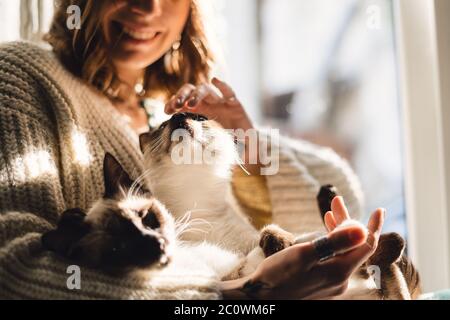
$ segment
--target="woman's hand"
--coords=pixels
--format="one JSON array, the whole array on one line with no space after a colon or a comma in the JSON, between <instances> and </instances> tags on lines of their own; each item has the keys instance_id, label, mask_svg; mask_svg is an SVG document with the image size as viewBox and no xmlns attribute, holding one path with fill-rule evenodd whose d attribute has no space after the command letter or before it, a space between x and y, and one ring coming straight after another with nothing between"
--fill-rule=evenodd
<instances>
[{"instance_id":1,"label":"woman's hand","mask_svg":"<svg viewBox=\"0 0 450 320\"><path fill-rule=\"evenodd\" d=\"M233 90L225 83L213 77L212 84L203 84L196 87L190 84L186 84L179 90L177 94L173 96L165 106L165 113L170 114L181 112L188 112L201 114L220 123L226 129L240 129L247 130L253 128L253 126L241 103L237 99ZM213 86L219 90L220 94L216 92Z\"/></svg>"},{"instance_id":2,"label":"woman's hand","mask_svg":"<svg viewBox=\"0 0 450 320\"><path fill-rule=\"evenodd\" d=\"M356 225L344 227L336 227L342 222L350 218L342 198L338 197L333 200L331 216L337 224L332 224L331 233L327 236L336 255L328 260L321 262L313 243L306 243L293 246L279 252L263 261L256 271L247 279L222 284L225 298L240 298L249 297L259 299L325 299L342 294L347 288L349 278L376 250L384 219L384 210L380 209L373 213L366 230Z\"/></svg>"}]
</instances>

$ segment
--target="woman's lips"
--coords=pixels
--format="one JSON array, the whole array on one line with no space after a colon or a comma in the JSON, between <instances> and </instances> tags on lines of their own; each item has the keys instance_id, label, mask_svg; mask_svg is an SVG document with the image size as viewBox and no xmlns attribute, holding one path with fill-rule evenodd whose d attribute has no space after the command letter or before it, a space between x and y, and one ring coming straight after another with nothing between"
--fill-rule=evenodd
<instances>
[{"instance_id":1,"label":"woman's lips","mask_svg":"<svg viewBox=\"0 0 450 320\"><path fill-rule=\"evenodd\" d=\"M133 25L128 24L124 24L116 21L114 24L119 32L122 34L121 41L122 41L130 45L136 46L143 45L149 45L162 35L161 31L157 29L141 26L137 27Z\"/></svg>"},{"instance_id":2,"label":"woman's lips","mask_svg":"<svg viewBox=\"0 0 450 320\"><path fill-rule=\"evenodd\" d=\"M123 32L132 38L136 40L149 40L153 39L157 36L159 32L155 31L140 31L134 30L124 26L123 28Z\"/></svg>"}]
</instances>

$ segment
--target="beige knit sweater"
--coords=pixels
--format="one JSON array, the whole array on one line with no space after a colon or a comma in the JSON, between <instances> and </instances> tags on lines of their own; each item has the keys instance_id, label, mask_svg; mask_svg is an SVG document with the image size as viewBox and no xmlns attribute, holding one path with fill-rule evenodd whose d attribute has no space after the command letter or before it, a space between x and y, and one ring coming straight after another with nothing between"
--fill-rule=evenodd
<instances>
[{"instance_id":1,"label":"beige knit sweater","mask_svg":"<svg viewBox=\"0 0 450 320\"><path fill-rule=\"evenodd\" d=\"M99 273L94 270L82 269L81 290L70 291L67 287L67 268L71 263L41 249L40 235L54 226L60 213L68 208L78 207L86 209L103 193L102 162L106 151L112 153L135 178L141 173L142 165L137 136L113 107L107 99L67 71L50 51L27 43L8 43L0 46L0 298L63 299L207 299L221 298L217 288L217 280L196 270L183 270L176 274L156 276L146 284L132 279L117 279ZM322 228L315 200L320 185L328 183L336 185L344 196L352 214L356 216L360 214L361 194L358 182L348 165L330 150L317 147L307 143L283 139L281 146L280 173L267 179L272 205L274 222L291 231L300 232L315 230Z\"/></svg>"}]
</instances>

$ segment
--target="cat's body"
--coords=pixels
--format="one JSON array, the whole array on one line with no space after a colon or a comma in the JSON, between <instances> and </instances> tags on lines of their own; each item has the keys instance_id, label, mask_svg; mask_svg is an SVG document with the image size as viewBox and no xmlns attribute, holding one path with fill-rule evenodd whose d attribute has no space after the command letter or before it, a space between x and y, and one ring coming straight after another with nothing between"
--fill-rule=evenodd
<instances>
[{"instance_id":1,"label":"cat's body","mask_svg":"<svg viewBox=\"0 0 450 320\"><path fill-rule=\"evenodd\" d=\"M261 233L256 230L243 215L233 198L230 189L231 170L237 163L237 155L233 140L218 124L201 116L189 114L178 114L155 131L141 136L141 147L144 153L147 181L154 194L166 205L176 218L191 210L193 218L205 220L207 224L203 225L200 233L187 234L185 239L191 241L208 241L220 245L229 250L237 250L247 256L239 275L250 274L263 259L292 244L311 241L313 234L296 237L274 226L270 226ZM417 297L419 290L418 275L412 264L403 254L405 243L397 234L388 234L381 237L379 246L374 256L351 277L348 290L335 299L411 299ZM207 163L191 163L176 164L173 160L175 146L180 140L172 141L171 136L180 128L189 134L183 141L191 151L210 149L218 161ZM319 206L321 210L328 205L319 199ZM332 201L328 193L326 201ZM264 242L264 231L268 237Z\"/></svg>"},{"instance_id":2,"label":"cat's body","mask_svg":"<svg viewBox=\"0 0 450 320\"><path fill-rule=\"evenodd\" d=\"M190 167L173 165L167 155L173 146L170 140L163 142L161 138L164 134L164 126L151 138L158 143L148 149L145 156L148 169L145 176L153 194L140 187L138 182L133 182L117 161L110 155L105 156L105 196L97 201L86 214L78 209L69 210L63 214L57 229L47 233L42 237L43 246L65 257L91 267L118 274L134 272L143 277L151 277L154 272L174 274L181 269L190 269L218 279L232 279L252 273L263 259L297 242L312 241L309 235L298 238L275 226L269 226L258 232L234 205L230 189L230 177L236 154L232 139L219 127L200 138L207 140L199 142L201 150L217 137L221 148L212 148L223 162L217 165L199 164ZM418 275L411 263L403 256L404 242L397 234L382 235L377 252L351 277L348 291L335 299L414 299L418 293ZM370 266L376 264L380 270L379 279L370 273ZM198 121L194 119L194 126L198 126ZM377 279L381 287L377 288Z\"/></svg>"},{"instance_id":3,"label":"cat's body","mask_svg":"<svg viewBox=\"0 0 450 320\"><path fill-rule=\"evenodd\" d=\"M189 242L180 240L180 235L191 227L192 221L188 221L185 217L176 221L163 204L150 193L133 181L113 156L107 154L104 161L105 195L96 201L86 213L80 209L69 209L62 214L57 229L45 233L42 238L42 243L45 248L81 265L97 269L116 276L133 275L143 279L151 278L155 272L161 275L166 273L172 276L178 274L186 274L185 270L195 270L196 274L219 279L237 277L244 261L242 254L228 250L207 241Z\"/></svg>"},{"instance_id":4,"label":"cat's body","mask_svg":"<svg viewBox=\"0 0 450 320\"><path fill-rule=\"evenodd\" d=\"M162 128L145 136L141 136L141 144L144 154L147 184L157 198L166 205L175 218L180 218L187 213L191 213L191 218L204 221L204 225L198 225L199 232L189 232L184 235L183 239L191 241L206 241L220 245L227 249L244 254L248 253L257 246L260 237L259 233L243 215L233 198L230 182L232 170L237 163L238 157L234 143L230 135L213 121L204 120L200 121L197 116L188 114L178 114L166 123ZM189 149L192 157L186 157L184 163L176 163L178 159L172 159L184 151L185 156ZM203 156L208 148L213 155L214 159L194 159L194 154ZM171 141L173 133L182 135L183 142ZM181 144L185 149L176 151Z\"/></svg>"}]
</instances>

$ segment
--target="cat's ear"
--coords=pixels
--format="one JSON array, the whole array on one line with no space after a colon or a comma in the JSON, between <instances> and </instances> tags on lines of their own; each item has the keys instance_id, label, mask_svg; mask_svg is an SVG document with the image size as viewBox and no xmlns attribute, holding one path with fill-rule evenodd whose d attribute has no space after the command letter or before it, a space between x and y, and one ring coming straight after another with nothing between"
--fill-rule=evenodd
<instances>
[{"instance_id":1,"label":"cat's ear","mask_svg":"<svg viewBox=\"0 0 450 320\"><path fill-rule=\"evenodd\" d=\"M70 258L72 250L80 240L82 238L89 232L89 226L85 221L86 214L80 209L71 209L64 212L61 217L56 230L50 231L42 235L41 242L43 247L48 250L54 252L63 257Z\"/></svg>"},{"instance_id":2,"label":"cat's ear","mask_svg":"<svg viewBox=\"0 0 450 320\"><path fill-rule=\"evenodd\" d=\"M118 161L110 153L106 153L104 161L104 174L105 192L104 197L108 199L112 199L116 197L120 192L121 188L128 189L132 186L133 182L130 177L126 172Z\"/></svg>"},{"instance_id":3,"label":"cat's ear","mask_svg":"<svg viewBox=\"0 0 450 320\"><path fill-rule=\"evenodd\" d=\"M146 148L149 144L151 139L151 133L149 132L145 133L144 133L139 136L140 148L143 154L144 153L145 153Z\"/></svg>"},{"instance_id":4,"label":"cat's ear","mask_svg":"<svg viewBox=\"0 0 450 320\"><path fill-rule=\"evenodd\" d=\"M373 255L369 259L369 264L373 265L384 266L388 266L396 262L400 259L403 254L406 244L403 238L399 234L395 233L388 233L386 234L382 234L380 237L377 249Z\"/></svg>"}]
</instances>

